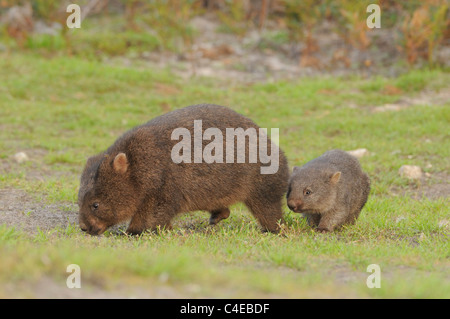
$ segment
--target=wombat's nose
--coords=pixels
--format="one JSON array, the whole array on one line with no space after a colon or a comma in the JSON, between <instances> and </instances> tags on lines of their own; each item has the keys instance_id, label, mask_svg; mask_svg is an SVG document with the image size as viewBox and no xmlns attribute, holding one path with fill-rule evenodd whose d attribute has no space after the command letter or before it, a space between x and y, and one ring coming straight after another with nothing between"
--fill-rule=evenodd
<instances>
[{"instance_id":1,"label":"wombat's nose","mask_svg":"<svg viewBox=\"0 0 450 319\"><path fill-rule=\"evenodd\" d=\"M292 201L288 201L287 206L288 206L290 210L295 212L299 210L302 204L302 202L298 200L299 201L290 200Z\"/></svg>"},{"instance_id":2,"label":"wombat's nose","mask_svg":"<svg viewBox=\"0 0 450 319\"><path fill-rule=\"evenodd\" d=\"M81 230L85 232L86 230L87 232L87 226L83 223L80 222L79 225Z\"/></svg>"},{"instance_id":3,"label":"wombat's nose","mask_svg":"<svg viewBox=\"0 0 450 319\"><path fill-rule=\"evenodd\" d=\"M295 211L297 208L297 206L294 201L289 201L287 204L287 205L291 211Z\"/></svg>"}]
</instances>

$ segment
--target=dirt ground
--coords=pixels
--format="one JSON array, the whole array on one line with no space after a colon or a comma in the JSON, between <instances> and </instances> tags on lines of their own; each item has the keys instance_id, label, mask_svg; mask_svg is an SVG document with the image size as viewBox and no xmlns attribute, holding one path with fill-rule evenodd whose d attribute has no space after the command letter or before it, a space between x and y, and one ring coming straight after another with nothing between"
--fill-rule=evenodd
<instances>
[{"instance_id":1,"label":"dirt ground","mask_svg":"<svg viewBox=\"0 0 450 319\"><path fill-rule=\"evenodd\" d=\"M104 57L104 62L115 64L130 65L137 61L149 68L170 68L174 73L183 78L198 76L211 77L217 79L245 82L275 81L282 79L297 79L303 77L322 75L338 76L357 75L364 77L379 75L390 77L398 76L409 69L404 63L400 63L405 57L396 45L399 35L391 30L382 28L368 32L368 37L373 44L371 48L362 50L349 45L337 32L338 27L331 22L325 21L313 31L313 37L316 42L316 49L308 55L304 54L306 44L293 42L287 39L280 40L279 37L286 37L283 30L273 22L268 21L266 27L260 30L252 29L240 35L220 31L221 23L216 17L205 15L193 18L190 23L197 32L190 47L180 46L180 53L172 52L152 52L148 51L116 57ZM434 59L437 65L450 66L450 48L447 44L436 48ZM418 66L426 61L418 61Z\"/></svg>"},{"instance_id":2,"label":"dirt ground","mask_svg":"<svg viewBox=\"0 0 450 319\"><path fill-rule=\"evenodd\" d=\"M0 189L0 224L4 224L21 229L28 233L36 233L38 228L42 231L51 229L58 227L64 228L70 224L76 223L78 218L78 205L69 203L48 204L36 201L32 196L23 190L22 189Z\"/></svg>"}]
</instances>

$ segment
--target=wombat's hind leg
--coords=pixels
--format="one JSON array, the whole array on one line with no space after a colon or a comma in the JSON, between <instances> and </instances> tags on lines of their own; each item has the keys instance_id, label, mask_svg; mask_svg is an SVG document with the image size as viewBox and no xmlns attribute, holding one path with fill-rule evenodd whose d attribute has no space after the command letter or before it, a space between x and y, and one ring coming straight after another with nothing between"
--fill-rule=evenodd
<instances>
[{"instance_id":1,"label":"wombat's hind leg","mask_svg":"<svg viewBox=\"0 0 450 319\"><path fill-rule=\"evenodd\" d=\"M215 211L210 211L211 215L210 220L209 218L210 225L214 225L221 221L221 220L226 219L228 218L230 214L230 210L227 208L221 208L223 209L213 210Z\"/></svg>"},{"instance_id":2,"label":"wombat's hind leg","mask_svg":"<svg viewBox=\"0 0 450 319\"><path fill-rule=\"evenodd\" d=\"M277 202L273 202L259 201L254 199L250 199L245 202L246 206L250 209L252 213L259 222L262 227L262 231L268 231L274 233L278 233L280 230L279 222L283 220L282 212L282 208L281 201Z\"/></svg>"}]
</instances>

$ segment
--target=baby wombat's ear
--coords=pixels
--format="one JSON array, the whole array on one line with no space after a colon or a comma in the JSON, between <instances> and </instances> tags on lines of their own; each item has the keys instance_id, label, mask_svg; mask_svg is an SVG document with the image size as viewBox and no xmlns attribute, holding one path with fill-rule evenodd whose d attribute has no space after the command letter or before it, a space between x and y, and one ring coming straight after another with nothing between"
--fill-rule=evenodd
<instances>
[{"instance_id":1,"label":"baby wombat's ear","mask_svg":"<svg viewBox=\"0 0 450 319\"><path fill-rule=\"evenodd\" d=\"M115 158L113 162L113 167L115 171L123 174L124 173L127 171L129 164L125 153L119 153Z\"/></svg>"},{"instance_id":2,"label":"baby wombat's ear","mask_svg":"<svg viewBox=\"0 0 450 319\"><path fill-rule=\"evenodd\" d=\"M339 182L341 176L341 172L339 171L336 172L331 175L331 176L330 180L332 184L335 184Z\"/></svg>"}]
</instances>

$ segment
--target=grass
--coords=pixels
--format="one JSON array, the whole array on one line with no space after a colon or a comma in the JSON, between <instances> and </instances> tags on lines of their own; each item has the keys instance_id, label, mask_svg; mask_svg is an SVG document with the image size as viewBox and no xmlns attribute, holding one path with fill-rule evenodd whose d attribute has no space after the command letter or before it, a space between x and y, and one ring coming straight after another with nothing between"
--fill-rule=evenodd
<instances>
[{"instance_id":1,"label":"grass","mask_svg":"<svg viewBox=\"0 0 450 319\"><path fill-rule=\"evenodd\" d=\"M26 233L11 225L0 225L0 247L2 254L0 265L0 284L13 284L13 294L0 289L0 297L40 295L32 289L44 278L50 278L64 291L68 264L78 264L82 271L82 284L88 292L97 289L114 292L126 286L134 295L153 296L170 288L169 297L274 297L297 298L303 297L450 298L448 228L439 224L450 218L448 198L432 199L411 197L406 192L422 189L436 182L432 177L423 184L402 179L396 173L402 164L417 164L433 177L448 170L450 155L448 129L450 110L448 101L443 105L414 105L396 112L372 113L373 106L397 102L402 96L414 96L425 90L436 91L449 90L450 74L437 70L419 70L394 78L311 78L288 82L245 84L198 78L193 81L179 79L167 70L152 70L130 67L113 66L71 57L55 57L48 59L32 54L0 55L0 189L14 187L26 190L40 203L75 203L80 173L87 157L107 148L123 131L175 108L206 102L226 105L252 118L262 127L280 129L280 144L292 165L300 165L332 148L352 149L366 147L372 154L360 160L372 181L371 196L356 225L331 234L318 234L312 231L300 216L287 211L281 235L261 234L256 222L243 205L236 204L229 219L212 228L207 225L207 213L197 212L181 216L174 223L174 230L132 238L111 230L101 237L86 236L74 225ZM381 289L369 289L366 285L369 264L379 264L382 272ZM11 156L20 150L28 153L30 161L21 165L14 163ZM398 88L395 94L383 94L387 85Z\"/></svg>"}]
</instances>

